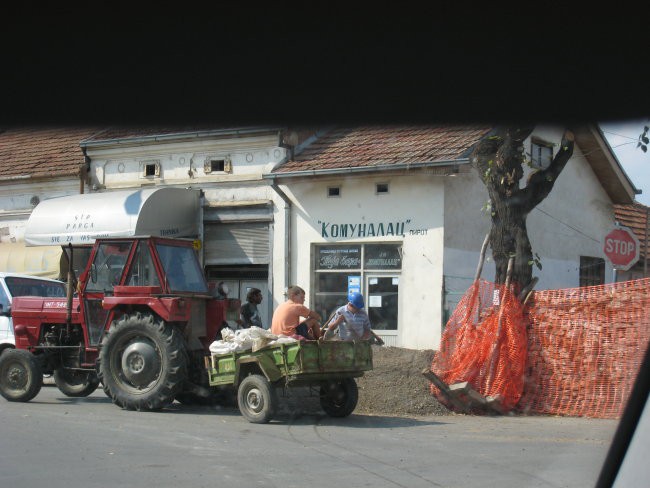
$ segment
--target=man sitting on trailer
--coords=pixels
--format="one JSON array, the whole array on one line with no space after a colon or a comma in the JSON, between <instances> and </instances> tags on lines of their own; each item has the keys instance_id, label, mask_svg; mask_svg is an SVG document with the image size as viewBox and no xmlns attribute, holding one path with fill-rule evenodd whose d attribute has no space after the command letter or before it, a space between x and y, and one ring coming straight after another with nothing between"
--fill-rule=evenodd
<instances>
[{"instance_id":1,"label":"man sitting on trailer","mask_svg":"<svg viewBox=\"0 0 650 488\"><path fill-rule=\"evenodd\" d=\"M371 324L368 315L364 309L365 305L363 295L357 292L352 292L348 297L348 303L337 309L331 321L327 325L327 329L324 334L324 339L332 339L337 328L341 340L368 340L372 337Z\"/></svg>"},{"instance_id":2,"label":"man sitting on trailer","mask_svg":"<svg viewBox=\"0 0 650 488\"><path fill-rule=\"evenodd\" d=\"M271 332L276 335L297 336L304 339L313 340L317 340L320 335L320 330L319 325L322 318L316 311L311 310L304 305L305 297L305 292L300 286L289 286L287 293L288 300L277 307L272 318ZM302 316L305 320L300 322Z\"/></svg>"}]
</instances>

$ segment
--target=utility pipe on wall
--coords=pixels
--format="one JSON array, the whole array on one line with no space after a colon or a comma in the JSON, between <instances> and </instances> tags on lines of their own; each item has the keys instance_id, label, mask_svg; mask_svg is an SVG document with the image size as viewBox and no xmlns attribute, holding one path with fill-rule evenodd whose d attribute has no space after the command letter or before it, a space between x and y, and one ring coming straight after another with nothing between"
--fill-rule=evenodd
<instances>
[{"instance_id":1,"label":"utility pipe on wall","mask_svg":"<svg viewBox=\"0 0 650 488\"><path fill-rule=\"evenodd\" d=\"M271 186L276 193L281 197L285 204L284 208L285 216L285 235L284 258L284 278L283 289L285 289L289 286L289 282L291 275L291 263L290 259L291 253L291 207L292 203L288 196L281 190L274 180L271 185Z\"/></svg>"},{"instance_id":2,"label":"utility pipe on wall","mask_svg":"<svg viewBox=\"0 0 650 488\"><path fill-rule=\"evenodd\" d=\"M79 168L80 188L79 193L84 195L85 189L85 180L87 179L90 168L90 164L91 160L87 153L86 148L82 146L82 152L84 156L84 163L81 164Z\"/></svg>"}]
</instances>

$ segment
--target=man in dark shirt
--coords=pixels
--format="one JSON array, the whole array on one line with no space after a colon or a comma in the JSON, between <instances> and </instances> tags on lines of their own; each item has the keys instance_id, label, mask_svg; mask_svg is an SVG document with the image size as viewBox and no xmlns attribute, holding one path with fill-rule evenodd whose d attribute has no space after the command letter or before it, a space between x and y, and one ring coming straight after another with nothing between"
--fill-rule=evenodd
<instances>
[{"instance_id":1,"label":"man in dark shirt","mask_svg":"<svg viewBox=\"0 0 650 488\"><path fill-rule=\"evenodd\" d=\"M247 302L241 306L240 312L240 316L242 323L239 327L245 328L249 328L252 326L263 328L260 314L257 306L261 303L263 298L261 290L256 288L251 288L248 292L246 298Z\"/></svg>"}]
</instances>

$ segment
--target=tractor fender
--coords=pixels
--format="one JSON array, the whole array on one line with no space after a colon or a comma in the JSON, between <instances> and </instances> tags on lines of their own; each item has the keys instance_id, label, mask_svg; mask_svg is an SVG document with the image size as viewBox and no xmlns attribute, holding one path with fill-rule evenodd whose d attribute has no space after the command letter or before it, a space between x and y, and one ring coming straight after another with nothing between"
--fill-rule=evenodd
<instances>
[{"instance_id":1,"label":"tractor fender","mask_svg":"<svg viewBox=\"0 0 650 488\"><path fill-rule=\"evenodd\" d=\"M103 308L107 310L128 306L134 308L149 309L156 315L166 322L188 322L191 316L191 301L180 297L158 297L136 296L114 296L110 297L105 297L102 302Z\"/></svg>"}]
</instances>

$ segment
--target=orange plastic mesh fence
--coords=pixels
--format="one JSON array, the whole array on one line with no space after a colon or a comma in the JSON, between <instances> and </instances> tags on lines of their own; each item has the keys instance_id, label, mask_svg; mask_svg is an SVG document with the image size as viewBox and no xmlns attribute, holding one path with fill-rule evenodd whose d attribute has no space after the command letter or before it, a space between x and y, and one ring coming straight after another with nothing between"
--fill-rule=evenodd
<instances>
[{"instance_id":1,"label":"orange plastic mesh fence","mask_svg":"<svg viewBox=\"0 0 650 488\"><path fill-rule=\"evenodd\" d=\"M527 375L524 392L518 408L525 412L601 418L620 418L630 394L650 339L650 278L605 285L570 289L541 291L534 294L534 304L529 311Z\"/></svg>"},{"instance_id":2,"label":"orange plastic mesh fence","mask_svg":"<svg viewBox=\"0 0 650 488\"><path fill-rule=\"evenodd\" d=\"M467 381L482 396L501 395L502 408L509 410L515 408L523 412L619 419L629 396L650 338L650 278L599 286L536 292L525 311L516 298L502 286L480 280L473 283L452 314L443 333L439 350L432 363L431 370L447 384ZM431 391L443 403L451 408L443 394L432 383Z\"/></svg>"},{"instance_id":3,"label":"orange plastic mesh fence","mask_svg":"<svg viewBox=\"0 0 650 488\"><path fill-rule=\"evenodd\" d=\"M505 286L487 282L483 280L476 280L461 300L450 318L442 335L440 348L433 360L431 370L443 381L449 385L466 381L479 393L484 396L492 396L501 395L501 404L506 409L512 409L518 402L522 394L526 359L526 332L522 305L511 292L506 292ZM433 384L430 391L449 407L447 400Z\"/></svg>"}]
</instances>

